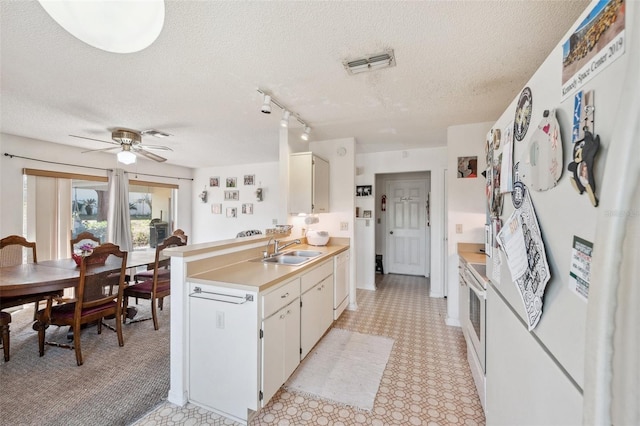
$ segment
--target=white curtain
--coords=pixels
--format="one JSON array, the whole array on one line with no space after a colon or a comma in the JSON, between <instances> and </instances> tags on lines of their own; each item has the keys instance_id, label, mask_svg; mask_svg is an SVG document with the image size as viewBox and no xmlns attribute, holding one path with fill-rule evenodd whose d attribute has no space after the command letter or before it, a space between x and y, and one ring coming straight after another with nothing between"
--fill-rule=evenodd
<instances>
[{"instance_id":1,"label":"white curtain","mask_svg":"<svg viewBox=\"0 0 640 426\"><path fill-rule=\"evenodd\" d=\"M66 258L70 257L69 241L71 234L72 223L71 208L71 179L36 176L27 176L26 221L26 239L37 243L37 256L39 261Z\"/></svg>"},{"instance_id":2,"label":"white curtain","mask_svg":"<svg viewBox=\"0 0 640 426\"><path fill-rule=\"evenodd\" d=\"M128 179L124 170L118 169L108 171L109 187L108 232L108 241L119 246L122 251L132 251L133 249L129 206L129 198Z\"/></svg>"}]
</instances>

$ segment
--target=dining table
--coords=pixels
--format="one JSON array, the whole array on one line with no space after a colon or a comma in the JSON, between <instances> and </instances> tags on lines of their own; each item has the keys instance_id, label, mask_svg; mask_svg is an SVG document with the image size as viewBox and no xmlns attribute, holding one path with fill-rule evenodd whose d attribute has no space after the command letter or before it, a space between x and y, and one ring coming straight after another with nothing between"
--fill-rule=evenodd
<instances>
[{"instance_id":1,"label":"dining table","mask_svg":"<svg viewBox=\"0 0 640 426\"><path fill-rule=\"evenodd\" d=\"M23 296L75 287L78 283L80 275L80 268L72 258L42 261L35 263L23 264L0 268L0 298L9 297ZM127 268L136 268L144 266L148 267L153 265L155 261L155 250L129 252L127 258Z\"/></svg>"}]
</instances>

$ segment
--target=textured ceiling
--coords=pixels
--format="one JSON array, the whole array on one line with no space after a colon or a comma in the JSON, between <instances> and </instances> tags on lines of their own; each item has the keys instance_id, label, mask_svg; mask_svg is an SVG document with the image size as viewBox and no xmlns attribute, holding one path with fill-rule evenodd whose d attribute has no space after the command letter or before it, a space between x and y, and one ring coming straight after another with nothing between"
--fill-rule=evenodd
<instances>
[{"instance_id":1,"label":"textured ceiling","mask_svg":"<svg viewBox=\"0 0 640 426\"><path fill-rule=\"evenodd\" d=\"M310 124L313 141L355 136L359 153L446 145L446 128L452 125L496 120L590 2L586 1L469 1L245 2L167 1L165 27L156 42L140 53L114 54L95 49L74 38L54 22L36 1L1 1L0 123L2 132L90 149L107 147L103 143L73 139L70 134L110 140L110 129L121 127L141 130L155 128L175 135L168 139L143 138L144 143L168 145L175 150L166 154L169 163L193 167L277 161L280 109L269 115L259 113L262 100L257 88L264 89ZM342 67L342 62L389 49L395 49L397 67L351 76ZM298 122L290 127L296 139L303 132Z\"/></svg>"}]
</instances>

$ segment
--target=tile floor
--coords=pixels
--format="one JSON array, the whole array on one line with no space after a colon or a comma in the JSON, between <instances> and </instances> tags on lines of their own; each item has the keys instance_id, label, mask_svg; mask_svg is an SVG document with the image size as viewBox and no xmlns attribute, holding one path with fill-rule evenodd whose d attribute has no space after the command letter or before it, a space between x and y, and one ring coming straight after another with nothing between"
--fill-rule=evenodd
<instances>
[{"instance_id":1,"label":"tile floor","mask_svg":"<svg viewBox=\"0 0 640 426\"><path fill-rule=\"evenodd\" d=\"M378 291L357 290L358 311L347 311L334 323L334 327L393 338L395 343L378 391L372 412L364 412L337 404L298 395L280 389L268 404L253 421L254 425L485 425L485 418L466 359L466 345L460 328L445 326L446 299L429 299L429 280L424 278L398 275L376 275ZM235 423L191 404L181 408L166 402L137 422L134 426L171 425L234 425Z\"/></svg>"}]
</instances>

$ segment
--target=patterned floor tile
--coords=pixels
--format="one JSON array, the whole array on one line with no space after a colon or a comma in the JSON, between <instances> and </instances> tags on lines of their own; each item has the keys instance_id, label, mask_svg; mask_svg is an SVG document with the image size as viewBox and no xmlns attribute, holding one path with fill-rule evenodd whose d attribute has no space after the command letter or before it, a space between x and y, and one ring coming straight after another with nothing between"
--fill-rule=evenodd
<instances>
[{"instance_id":1,"label":"patterned floor tile","mask_svg":"<svg viewBox=\"0 0 640 426\"><path fill-rule=\"evenodd\" d=\"M427 278L389 274L376 276L377 291L357 290L358 311L347 311L334 323L334 327L358 332L391 337L395 343L381 381L372 412L366 412L334 403L299 395L280 389L265 408L261 410L251 425L331 425L335 426L346 425L485 425L485 418L466 359L466 345L460 328L445 326L446 300L429 298L429 282ZM166 402L137 422L135 426L170 425L232 425L237 424L191 404L181 407Z\"/></svg>"}]
</instances>

